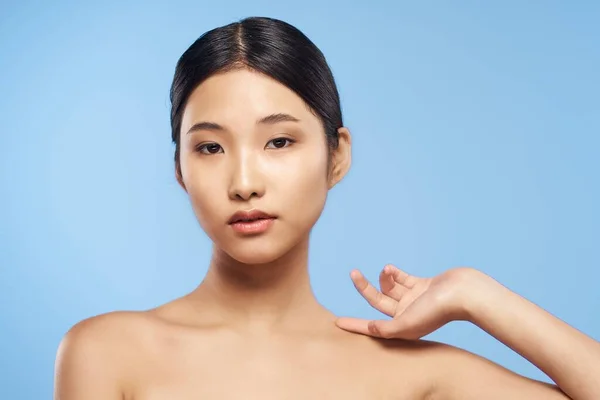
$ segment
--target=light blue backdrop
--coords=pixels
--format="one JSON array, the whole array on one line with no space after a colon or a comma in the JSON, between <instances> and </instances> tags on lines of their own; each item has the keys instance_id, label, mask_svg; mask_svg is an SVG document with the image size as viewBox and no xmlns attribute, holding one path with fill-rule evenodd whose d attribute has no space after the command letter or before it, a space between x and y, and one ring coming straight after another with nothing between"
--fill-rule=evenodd
<instances>
[{"instance_id":1,"label":"light blue backdrop","mask_svg":"<svg viewBox=\"0 0 600 400\"><path fill-rule=\"evenodd\" d=\"M481 269L584 332L600 340L600 210L600 75L600 7L598 2L519 1L477 2L315 2L238 1L225 2L180 1L120 2L2 2L0 12L0 399L39 399L51 397L55 349L69 326L88 316L114 310L150 308L192 290L205 275L211 245L198 226L186 197L174 181L169 124L168 91L177 58L203 31L253 14L282 18L302 29L325 52L340 86L346 123L354 134L354 162L348 178L332 192L324 214L314 231L310 269L318 298L336 314L378 317L354 290L347 273L358 266L373 280L387 261L426 277L463 264ZM527 376L546 380L533 366L474 326L455 322L430 336L485 356Z\"/></svg>"}]
</instances>

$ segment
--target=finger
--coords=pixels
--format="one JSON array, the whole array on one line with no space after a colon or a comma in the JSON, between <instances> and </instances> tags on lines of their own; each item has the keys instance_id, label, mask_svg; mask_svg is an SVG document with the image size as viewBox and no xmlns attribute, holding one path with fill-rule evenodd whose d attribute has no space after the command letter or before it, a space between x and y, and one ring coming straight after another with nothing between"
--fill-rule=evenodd
<instances>
[{"instance_id":1,"label":"finger","mask_svg":"<svg viewBox=\"0 0 600 400\"><path fill-rule=\"evenodd\" d=\"M357 318L345 317L340 317L335 322L338 327L345 330L350 332L357 333L365 335L370 335L368 327L370 320L361 319Z\"/></svg>"},{"instance_id":2,"label":"finger","mask_svg":"<svg viewBox=\"0 0 600 400\"><path fill-rule=\"evenodd\" d=\"M400 319L393 319L388 321L380 320L371 322L368 327L371 336L382 337L380 338L389 339L418 340L438 329L440 326L431 323L426 325L424 324L409 324Z\"/></svg>"},{"instance_id":3,"label":"finger","mask_svg":"<svg viewBox=\"0 0 600 400\"><path fill-rule=\"evenodd\" d=\"M397 301L400 301L405 293L409 290L401 285L396 283L388 268L384 267L381 272L379 276L379 280L381 292L386 295Z\"/></svg>"},{"instance_id":4,"label":"finger","mask_svg":"<svg viewBox=\"0 0 600 400\"><path fill-rule=\"evenodd\" d=\"M419 339L435 331L447 323L449 319L434 311L430 302L419 298L407 306L405 310L393 319L389 320L373 321L369 327L369 331L378 336L384 338L394 338L410 340L414 340Z\"/></svg>"},{"instance_id":5,"label":"finger","mask_svg":"<svg viewBox=\"0 0 600 400\"><path fill-rule=\"evenodd\" d=\"M404 332L405 328L403 321L399 319L394 319L390 320L374 320L369 322L367 328L370 335L386 339L391 339L395 338L400 339L409 339Z\"/></svg>"},{"instance_id":6,"label":"finger","mask_svg":"<svg viewBox=\"0 0 600 400\"><path fill-rule=\"evenodd\" d=\"M398 330L395 326L389 324L387 324L396 320L385 321L383 320L370 320L347 317L341 317L336 320L336 325L340 328L347 331L374 337L385 338L393 338Z\"/></svg>"},{"instance_id":7,"label":"finger","mask_svg":"<svg viewBox=\"0 0 600 400\"><path fill-rule=\"evenodd\" d=\"M389 316L393 316L395 312L395 308L398 302L378 290L357 270L353 270L351 273L351 278L356 289L371 306L383 313Z\"/></svg>"},{"instance_id":8,"label":"finger","mask_svg":"<svg viewBox=\"0 0 600 400\"><path fill-rule=\"evenodd\" d=\"M382 292L389 292L394 289L395 283L395 282L392 276L388 273L387 273L385 267L380 273L379 277L379 281L380 287Z\"/></svg>"},{"instance_id":9,"label":"finger","mask_svg":"<svg viewBox=\"0 0 600 400\"><path fill-rule=\"evenodd\" d=\"M407 288L412 288L415 283L416 277L410 275L404 271L398 268L393 265L389 264L383 269L393 277L394 281L403 286Z\"/></svg>"},{"instance_id":10,"label":"finger","mask_svg":"<svg viewBox=\"0 0 600 400\"><path fill-rule=\"evenodd\" d=\"M389 320L372 320L368 322L367 327L367 331L369 336L371 336L386 339L408 339L404 336L403 325L402 321L394 319Z\"/></svg>"},{"instance_id":11,"label":"finger","mask_svg":"<svg viewBox=\"0 0 600 400\"><path fill-rule=\"evenodd\" d=\"M428 326L422 326L411 324L399 319L383 320L369 320L347 317L340 317L335 322L338 327L344 330L355 333L362 334L368 336L386 339L393 339L416 340L428 334L434 329Z\"/></svg>"},{"instance_id":12,"label":"finger","mask_svg":"<svg viewBox=\"0 0 600 400\"><path fill-rule=\"evenodd\" d=\"M368 325L368 330L372 336L389 339L417 340L430 333L435 329L429 325L417 324L409 322L405 319L399 318L401 319L379 320L370 321Z\"/></svg>"}]
</instances>

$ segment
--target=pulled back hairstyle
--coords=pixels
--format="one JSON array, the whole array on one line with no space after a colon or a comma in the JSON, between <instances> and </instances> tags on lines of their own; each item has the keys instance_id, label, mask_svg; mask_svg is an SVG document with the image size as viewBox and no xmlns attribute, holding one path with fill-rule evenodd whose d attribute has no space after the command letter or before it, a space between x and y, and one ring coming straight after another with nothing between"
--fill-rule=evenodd
<instances>
[{"instance_id":1,"label":"pulled back hairstyle","mask_svg":"<svg viewBox=\"0 0 600 400\"><path fill-rule=\"evenodd\" d=\"M338 146L338 129L343 126L339 94L331 71L323 54L311 40L295 27L281 20L263 17L251 17L209 31L200 36L182 55L176 65L175 73L170 91L172 140L175 145L175 160L177 172L181 173L179 158L180 152L180 134L183 112L188 99L193 90L205 80L214 74L240 68L245 68L261 73L274 79L289 88L302 98L311 110L322 122L330 152Z\"/></svg>"}]
</instances>

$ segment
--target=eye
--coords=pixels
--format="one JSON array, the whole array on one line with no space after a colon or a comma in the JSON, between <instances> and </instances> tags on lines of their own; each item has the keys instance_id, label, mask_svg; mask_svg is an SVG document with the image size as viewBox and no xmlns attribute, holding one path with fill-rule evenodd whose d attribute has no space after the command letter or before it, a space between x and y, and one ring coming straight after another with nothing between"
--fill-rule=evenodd
<instances>
[{"instance_id":1,"label":"eye","mask_svg":"<svg viewBox=\"0 0 600 400\"><path fill-rule=\"evenodd\" d=\"M270 148L274 148L276 149L288 147L290 145L295 142L291 139L285 138L275 138L268 142L267 146L265 147Z\"/></svg>"},{"instance_id":2,"label":"eye","mask_svg":"<svg viewBox=\"0 0 600 400\"><path fill-rule=\"evenodd\" d=\"M222 152L222 148L219 144L215 143L207 143L197 146L197 151L198 151L203 154L216 154Z\"/></svg>"}]
</instances>

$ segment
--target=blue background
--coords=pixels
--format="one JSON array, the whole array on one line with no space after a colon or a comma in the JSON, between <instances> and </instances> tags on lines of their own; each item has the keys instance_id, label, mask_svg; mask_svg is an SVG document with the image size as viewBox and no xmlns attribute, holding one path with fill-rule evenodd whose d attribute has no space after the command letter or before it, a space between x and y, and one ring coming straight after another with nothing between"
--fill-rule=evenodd
<instances>
[{"instance_id":1,"label":"blue background","mask_svg":"<svg viewBox=\"0 0 600 400\"><path fill-rule=\"evenodd\" d=\"M462 264L476 267L593 337L600 340L600 210L600 77L600 6L598 2L521 1L477 2L366 2L362 3L311 1L279 3L240 0L223 3L192 1L5 2L0 9L0 399L40 399L52 396L54 357L60 339L71 325L86 317L114 310L150 308L191 291L203 278L210 256L210 243L198 225L186 197L174 179L170 138L168 92L177 58L202 32L247 16L262 15L284 19L304 31L326 54L339 84L346 124L354 134L353 165L348 177L332 191L326 209L313 234L310 268L317 297L336 314L379 317L354 290L347 272L359 267L373 280L388 261L416 275L429 276ZM528 362L473 325L454 322L429 336L476 352L518 372L537 379L548 379Z\"/></svg>"}]
</instances>

